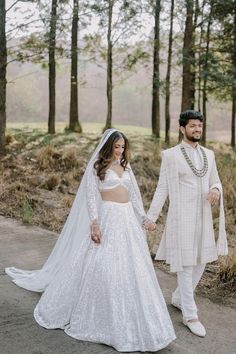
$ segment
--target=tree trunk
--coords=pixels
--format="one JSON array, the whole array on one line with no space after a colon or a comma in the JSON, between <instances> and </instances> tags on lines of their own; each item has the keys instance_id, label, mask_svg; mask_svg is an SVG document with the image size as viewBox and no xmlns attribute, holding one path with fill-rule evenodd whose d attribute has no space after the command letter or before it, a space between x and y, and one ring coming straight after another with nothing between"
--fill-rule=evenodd
<instances>
[{"instance_id":1,"label":"tree trunk","mask_svg":"<svg viewBox=\"0 0 236 354\"><path fill-rule=\"evenodd\" d=\"M165 141L168 145L169 144L170 138L170 78L171 72L172 58L172 54L173 34L173 27L174 7L174 0L171 0L170 24L169 40L168 53L167 69L166 78L166 88L165 109L165 123L166 121L165 130Z\"/></svg>"},{"instance_id":2,"label":"tree trunk","mask_svg":"<svg viewBox=\"0 0 236 354\"><path fill-rule=\"evenodd\" d=\"M231 145L234 150L235 148L235 139L236 141L235 136L235 131L236 127L235 123L236 117L236 98L234 97L232 101L232 113L231 130Z\"/></svg>"},{"instance_id":3,"label":"tree trunk","mask_svg":"<svg viewBox=\"0 0 236 354\"><path fill-rule=\"evenodd\" d=\"M235 150L235 142L236 144L235 137L235 133L236 125L235 127L236 113L236 8L234 11L234 19L233 38L233 45L234 43L233 50L233 65L234 81L232 89L232 110L231 129L231 145Z\"/></svg>"},{"instance_id":4,"label":"tree trunk","mask_svg":"<svg viewBox=\"0 0 236 354\"><path fill-rule=\"evenodd\" d=\"M202 141L205 146L206 140L207 120L207 111L206 107L207 101L207 91L208 71L208 59L209 55L210 35L212 19L212 15L213 5L214 4L210 3L210 10L207 27L206 39L206 43L205 54L203 70L204 74L203 84L202 103L203 107L202 112L204 117Z\"/></svg>"},{"instance_id":5,"label":"tree trunk","mask_svg":"<svg viewBox=\"0 0 236 354\"><path fill-rule=\"evenodd\" d=\"M108 17L108 21L107 42L108 47L107 52L107 115L106 124L104 130L107 129L111 128L112 124L112 91L113 87L112 68L112 58L113 60L112 53L113 47L111 35L112 35L112 26L113 6L113 0L109 0Z\"/></svg>"},{"instance_id":6,"label":"tree trunk","mask_svg":"<svg viewBox=\"0 0 236 354\"><path fill-rule=\"evenodd\" d=\"M161 0L156 0L155 7L155 16L154 39L154 43L153 66L153 74L152 97L152 134L153 134L158 138L160 138L160 82L160 67L159 69L160 63L160 22Z\"/></svg>"},{"instance_id":7,"label":"tree trunk","mask_svg":"<svg viewBox=\"0 0 236 354\"><path fill-rule=\"evenodd\" d=\"M55 90L56 82L56 68L55 57L56 35L57 13L57 0L52 0L51 7L50 27L49 40L49 104L48 127L48 133L50 134L54 134L55 132L55 104L56 94Z\"/></svg>"},{"instance_id":8,"label":"tree trunk","mask_svg":"<svg viewBox=\"0 0 236 354\"><path fill-rule=\"evenodd\" d=\"M184 37L183 52L183 62L182 85L182 99L181 110L182 112L188 109L194 109L194 103L195 89L194 84L195 80L194 79L195 75L194 70L194 51L193 49L194 35L193 19L194 5L193 7L194 0L186 0L186 11L187 9L186 17Z\"/></svg>"},{"instance_id":9,"label":"tree trunk","mask_svg":"<svg viewBox=\"0 0 236 354\"><path fill-rule=\"evenodd\" d=\"M4 155L5 153L5 145L6 141L5 141L6 119L6 82L7 84L6 77L7 55L5 26L6 20L5 0L1 0L0 3L0 155Z\"/></svg>"},{"instance_id":10,"label":"tree trunk","mask_svg":"<svg viewBox=\"0 0 236 354\"><path fill-rule=\"evenodd\" d=\"M202 86L202 76L201 78L202 72L202 65L201 61L202 47L204 31L204 20L203 22L204 16L205 0L203 0L201 8L201 19L200 34L198 56L198 96L197 105L198 111L201 111L202 109ZM199 4L198 5L199 7Z\"/></svg>"},{"instance_id":11,"label":"tree trunk","mask_svg":"<svg viewBox=\"0 0 236 354\"><path fill-rule=\"evenodd\" d=\"M81 133L82 129L81 125L79 121L78 106L78 65L77 61L78 53L78 17L79 5L78 0L74 0L73 11L72 27L71 38L71 83L70 106L70 116L69 129L76 132Z\"/></svg>"}]
</instances>

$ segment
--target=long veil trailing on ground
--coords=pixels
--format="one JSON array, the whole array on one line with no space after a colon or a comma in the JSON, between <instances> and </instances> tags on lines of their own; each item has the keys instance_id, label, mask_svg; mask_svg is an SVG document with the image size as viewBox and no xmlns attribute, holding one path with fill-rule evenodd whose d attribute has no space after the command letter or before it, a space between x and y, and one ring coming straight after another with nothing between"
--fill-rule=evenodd
<instances>
[{"instance_id":1,"label":"long veil trailing on ground","mask_svg":"<svg viewBox=\"0 0 236 354\"><path fill-rule=\"evenodd\" d=\"M90 160L89 161L71 209L67 219L55 245L49 257L41 269L30 271L10 267L5 269L6 273L13 278L13 282L19 286L28 290L38 292L43 292L54 277L55 275L66 262L71 259L73 252L80 253L82 258L85 254L85 250L83 248L85 238L90 236L90 221L87 203L87 188L86 183L88 174L93 174L94 169L93 166L98 157L99 152L111 135L117 129L107 129L104 133ZM139 189L131 168L130 169L130 175L137 198L141 208L143 209L142 201ZM101 199L99 193L96 199L97 208Z\"/></svg>"}]
</instances>

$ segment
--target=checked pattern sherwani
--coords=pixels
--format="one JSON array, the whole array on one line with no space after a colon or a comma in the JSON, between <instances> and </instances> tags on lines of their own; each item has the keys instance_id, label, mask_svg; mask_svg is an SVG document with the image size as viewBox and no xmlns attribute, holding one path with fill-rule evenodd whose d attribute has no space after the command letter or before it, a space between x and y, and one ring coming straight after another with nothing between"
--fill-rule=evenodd
<instances>
[{"instance_id":1,"label":"checked pattern sherwani","mask_svg":"<svg viewBox=\"0 0 236 354\"><path fill-rule=\"evenodd\" d=\"M156 259L163 260L170 264L171 271L175 272L183 270L183 266L190 266L198 264L204 264L216 260L218 255L226 255L228 251L225 227L222 186L218 174L216 166L214 152L204 147L208 162L208 171L204 177L197 177L193 172L187 163L180 149L181 144L183 144L188 155L197 168L203 167L203 160L199 145L195 148L184 142L183 143L162 152L162 162L158 184L151 205L147 214L148 218L155 222L168 196L169 199L169 205L166 224L162 239L156 255ZM215 240L213 225L211 206L207 199L207 195L210 189L217 187L221 192L220 203L219 234L217 242Z\"/></svg>"}]
</instances>

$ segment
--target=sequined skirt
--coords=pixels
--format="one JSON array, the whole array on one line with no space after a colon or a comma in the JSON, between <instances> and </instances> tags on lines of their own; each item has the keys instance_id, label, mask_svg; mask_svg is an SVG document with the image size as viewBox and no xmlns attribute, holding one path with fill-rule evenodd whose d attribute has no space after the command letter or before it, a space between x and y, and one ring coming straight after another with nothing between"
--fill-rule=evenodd
<instances>
[{"instance_id":1,"label":"sequined skirt","mask_svg":"<svg viewBox=\"0 0 236 354\"><path fill-rule=\"evenodd\" d=\"M43 294L34 312L36 321L45 328L63 328L68 335L80 340L102 343L112 346L119 351L156 351L166 346L175 339L175 334L163 296L158 283L148 248L145 235L137 220L131 203L104 202L101 206L99 220L102 236L101 244L97 245L88 238L84 245L85 251L84 255L76 254L63 271L59 273Z\"/></svg>"}]
</instances>

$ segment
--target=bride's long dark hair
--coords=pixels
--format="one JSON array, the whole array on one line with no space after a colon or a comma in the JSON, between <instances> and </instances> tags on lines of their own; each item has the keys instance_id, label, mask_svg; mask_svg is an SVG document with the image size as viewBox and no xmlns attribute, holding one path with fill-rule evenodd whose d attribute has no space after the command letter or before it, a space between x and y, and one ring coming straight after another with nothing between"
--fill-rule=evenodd
<instances>
[{"instance_id":1,"label":"bride's long dark hair","mask_svg":"<svg viewBox=\"0 0 236 354\"><path fill-rule=\"evenodd\" d=\"M118 131L115 131L115 132L111 134L107 141L99 152L99 156L96 162L95 160L94 167L100 180L104 180L106 172L107 166L111 163L113 154L114 144L120 139L124 139L124 151L121 158L120 163L120 164L124 169L125 170L129 161L130 156L129 149L129 144L128 140L124 134Z\"/></svg>"}]
</instances>

